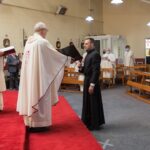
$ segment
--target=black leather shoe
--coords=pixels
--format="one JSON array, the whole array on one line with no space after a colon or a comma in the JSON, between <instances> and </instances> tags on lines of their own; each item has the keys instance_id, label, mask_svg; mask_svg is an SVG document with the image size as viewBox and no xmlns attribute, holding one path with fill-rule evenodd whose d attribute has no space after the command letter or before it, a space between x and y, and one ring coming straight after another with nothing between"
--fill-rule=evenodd
<instances>
[{"instance_id":1,"label":"black leather shoe","mask_svg":"<svg viewBox=\"0 0 150 150\"><path fill-rule=\"evenodd\" d=\"M97 130L101 130L100 129L99 125L98 127L89 127L87 128L91 131Z\"/></svg>"},{"instance_id":2,"label":"black leather shoe","mask_svg":"<svg viewBox=\"0 0 150 150\"><path fill-rule=\"evenodd\" d=\"M29 127L29 132L35 133L38 132L44 132L49 130L51 128L49 127L35 127L33 128L32 126L30 129Z\"/></svg>"}]
</instances>

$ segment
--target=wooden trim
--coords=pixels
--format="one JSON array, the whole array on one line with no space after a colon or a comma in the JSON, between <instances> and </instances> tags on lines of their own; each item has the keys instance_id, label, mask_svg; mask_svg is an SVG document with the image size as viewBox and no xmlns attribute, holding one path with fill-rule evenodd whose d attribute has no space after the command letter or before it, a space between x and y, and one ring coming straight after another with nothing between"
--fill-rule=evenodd
<instances>
[{"instance_id":1,"label":"wooden trim","mask_svg":"<svg viewBox=\"0 0 150 150\"><path fill-rule=\"evenodd\" d=\"M150 104L150 100L147 100L147 98L143 96L143 97L131 92L127 92L127 94L136 98L136 100L138 100L148 104Z\"/></svg>"}]
</instances>

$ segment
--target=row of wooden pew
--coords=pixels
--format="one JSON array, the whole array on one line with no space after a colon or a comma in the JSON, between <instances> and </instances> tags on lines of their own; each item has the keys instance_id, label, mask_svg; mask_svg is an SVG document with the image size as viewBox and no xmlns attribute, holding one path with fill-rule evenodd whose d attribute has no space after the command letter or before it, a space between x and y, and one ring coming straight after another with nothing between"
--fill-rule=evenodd
<instances>
[{"instance_id":1,"label":"row of wooden pew","mask_svg":"<svg viewBox=\"0 0 150 150\"><path fill-rule=\"evenodd\" d=\"M109 86L107 87L110 87L114 85L115 85L115 81L121 81L122 85L126 85L126 83L130 76L130 72L134 70L142 71L146 71L146 65L139 65L130 67L126 67L123 65L117 65L115 69L109 68L102 68L101 70L101 74L100 79L102 82L101 81L102 85L105 81L108 81ZM104 77L103 74L104 73L106 72L111 74L111 77ZM128 76L126 73L128 70Z\"/></svg>"},{"instance_id":2,"label":"row of wooden pew","mask_svg":"<svg viewBox=\"0 0 150 150\"><path fill-rule=\"evenodd\" d=\"M146 70L146 66L145 65L141 65L132 67L125 67L122 65L117 65L115 70L111 68L105 68L101 69L101 74L99 79L100 79L102 85L101 85L103 88L103 83L104 85L106 81L108 85L108 87L112 87L115 83L115 80L120 81L121 81L122 85L125 85L127 80L129 77L130 76L126 76L125 73L126 70L144 70L144 71ZM65 68L64 77L62 83L62 88L65 87L67 87L69 85L73 85L78 86L76 85L80 86L83 85L83 80L79 80L79 76L83 75L82 74L77 72L76 73L74 68L66 68L68 67ZM107 78L103 76L103 72L104 73L106 72L113 74L110 76L112 77Z\"/></svg>"},{"instance_id":3,"label":"row of wooden pew","mask_svg":"<svg viewBox=\"0 0 150 150\"><path fill-rule=\"evenodd\" d=\"M127 86L129 87L128 92L128 94L133 96L137 98L138 99L150 104L150 74L149 72L139 71L132 71L130 74L130 76L127 82Z\"/></svg>"},{"instance_id":4,"label":"row of wooden pew","mask_svg":"<svg viewBox=\"0 0 150 150\"><path fill-rule=\"evenodd\" d=\"M80 91L79 86L82 85L83 85L83 81L79 80L79 75L80 77L81 73L77 72L76 73L74 68L70 68L66 67L64 71L64 75L61 86L61 90L64 91L77 91L78 90L79 91ZM71 87L72 89L71 85L75 86L74 87L72 90ZM74 89L78 89L76 90Z\"/></svg>"},{"instance_id":5,"label":"row of wooden pew","mask_svg":"<svg viewBox=\"0 0 150 150\"><path fill-rule=\"evenodd\" d=\"M115 79L121 81L123 85L127 87L127 93L145 102L150 104L150 73L148 72L146 72L146 65L140 65L132 67L125 67L122 65L117 65L115 70L111 68L105 68L101 69L101 73L100 80L102 85L101 85L103 88L103 83L104 85L105 81L108 81L108 87L110 87L114 85ZM65 68L64 75L64 77L62 81L61 90L70 91L80 91L80 86L83 86L83 80L79 80L79 76L83 75L82 74L77 72L75 72L74 68ZM103 75L104 72L108 72L112 73L112 74L111 78L104 78ZM129 73L127 76L124 72L129 71ZM73 85L76 90L72 89L71 85Z\"/></svg>"}]
</instances>

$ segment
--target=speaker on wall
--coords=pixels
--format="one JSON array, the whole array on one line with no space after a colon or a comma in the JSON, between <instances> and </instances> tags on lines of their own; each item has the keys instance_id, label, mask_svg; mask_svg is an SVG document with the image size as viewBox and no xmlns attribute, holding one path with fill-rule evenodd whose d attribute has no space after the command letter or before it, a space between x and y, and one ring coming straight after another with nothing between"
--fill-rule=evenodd
<instances>
[{"instance_id":1,"label":"speaker on wall","mask_svg":"<svg viewBox=\"0 0 150 150\"><path fill-rule=\"evenodd\" d=\"M65 6L59 5L57 10L56 13L58 15L65 15L67 10L67 8Z\"/></svg>"},{"instance_id":2,"label":"speaker on wall","mask_svg":"<svg viewBox=\"0 0 150 150\"><path fill-rule=\"evenodd\" d=\"M0 3L4 2L2 1L4 0L0 0Z\"/></svg>"}]
</instances>

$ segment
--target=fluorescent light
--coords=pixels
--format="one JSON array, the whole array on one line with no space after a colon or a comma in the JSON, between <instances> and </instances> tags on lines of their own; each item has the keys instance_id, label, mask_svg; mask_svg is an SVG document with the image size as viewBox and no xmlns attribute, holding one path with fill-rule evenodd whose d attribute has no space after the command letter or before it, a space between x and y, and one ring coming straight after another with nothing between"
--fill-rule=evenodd
<instances>
[{"instance_id":1,"label":"fluorescent light","mask_svg":"<svg viewBox=\"0 0 150 150\"><path fill-rule=\"evenodd\" d=\"M95 20L94 19L92 16L92 12L95 10L91 8L91 0L89 0L89 16L86 17L85 20L90 23Z\"/></svg>"},{"instance_id":2,"label":"fluorescent light","mask_svg":"<svg viewBox=\"0 0 150 150\"><path fill-rule=\"evenodd\" d=\"M112 4L116 4L116 5L124 3L123 2L123 0L112 0L111 3Z\"/></svg>"},{"instance_id":3,"label":"fluorescent light","mask_svg":"<svg viewBox=\"0 0 150 150\"><path fill-rule=\"evenodd\" d=\"M148 26L150 27L150 22L148 22L147 25Z\"/></svg>"},{"instance_id":4,"label":"fluorescent light","mask_svg":"<svg viewBox=\"0 0 150 150\"><path fill-rule=\"evenodd\" d=\"M88 22L90 22L94 21L94 18L91 16L87 16L85 20Z\"/></svg>"},{"instance_id":5,"label":"fluorescent light","mask_svg":"<svg viewBox=\"0 0 150 150\"><path fill-rule=\"evenodd\" d=\"M146 26L150 26L150 22L146 24L148 25Z\"/></svg>"}]
</instances>

